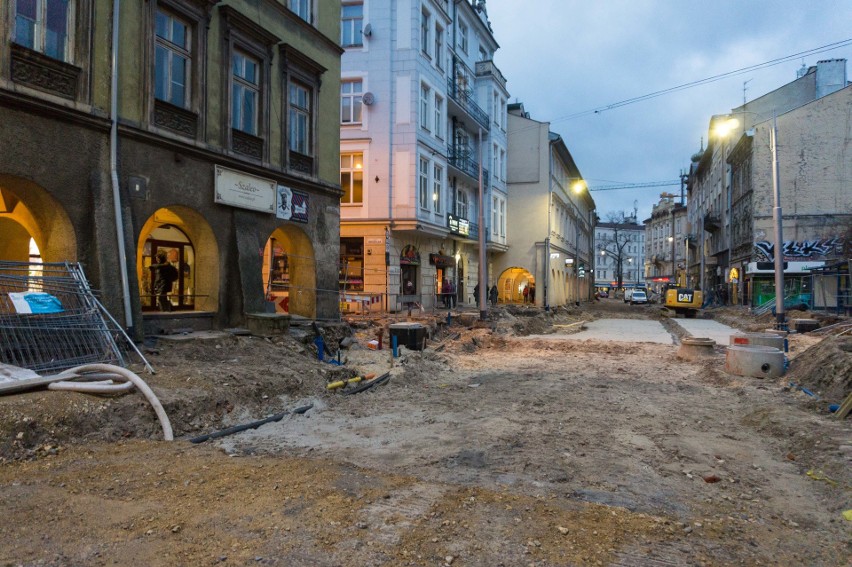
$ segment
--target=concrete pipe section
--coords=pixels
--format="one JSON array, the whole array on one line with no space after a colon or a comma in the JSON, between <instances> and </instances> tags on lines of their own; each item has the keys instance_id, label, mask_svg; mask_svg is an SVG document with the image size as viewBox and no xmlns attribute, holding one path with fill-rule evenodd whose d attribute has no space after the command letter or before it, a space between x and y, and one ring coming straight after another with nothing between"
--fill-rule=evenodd
<instances>
[{"instance_id":1,"label":"concrete pipe section","mask_svg":"<svg viewBox=\"0 0 852 567\"><path fill-rule=\"evenodd\" d=\"M785 371L785 359L783 351L774 347L754 345L735 345L727 347L725 366L725 371L734 375L762 378L776 378L782 376Z\"/></svg>"},{"instance_id":2,"label":"concrete pipe section","mask_svg":"<svg viewBox=\"0 0 852 567\"><path fill-rule=\"evenodd\" d=\"M743 346L766 346L776 348L785 352L785 338L775 333L735 333L730 336L730 345Z\"/></svg>"},{"instance_id":3,"label":"concrete pipe section","mask_svg":"<svg viewBox=\"0 0 852 567\"><path fill-rule=\"evenodd\" d=\"M681 345L678 350L677 357L682 360L695 361L712 357L715 353L714 349L716 342L710 338L696 337L686 337L681 340Z\"/></svg>"}]
</instances>

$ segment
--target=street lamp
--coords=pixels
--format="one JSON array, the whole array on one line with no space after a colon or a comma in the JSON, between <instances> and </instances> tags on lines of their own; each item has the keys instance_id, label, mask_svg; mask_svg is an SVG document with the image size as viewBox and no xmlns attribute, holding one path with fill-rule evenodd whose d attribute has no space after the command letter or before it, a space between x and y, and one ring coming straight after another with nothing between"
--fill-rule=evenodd
<instances>
[{"instance_id":1,"label":"street lamp","mask_svg":"<svg viewBox=\"0 0 852 567\"><path fill-rule=\"evenodd\" d=\"M674 219L672 221L672 235L668 236L668 241L671 245L671 261L672 267L671 272L672 276L671 281L673 284L675 280L675 253L674 234ZM675 215L672 211L672 220Z\"/></svg>"},{"instance_id":2,"label":"street lamp","mask_svg":"<svg viewBox=\"0 0 852 567\"><path fill-rule=\"evenodd\" d=\"M783 234L781 201L779 177L779 166L777 150L777 118L773 110L772 127L769 131L769 140L772 163L772 180L774 204L773 213L773 219L775 242L774 265L774 272L776 303L776 329L786 330L784 300L784 274L783 251ZM716 133L721 136L725 136L740 124L736 118L732 118L716 126ZM744 114L751 114L760 117L757 113L745 111L739 111Z\"/></svg>"}]
</instances>

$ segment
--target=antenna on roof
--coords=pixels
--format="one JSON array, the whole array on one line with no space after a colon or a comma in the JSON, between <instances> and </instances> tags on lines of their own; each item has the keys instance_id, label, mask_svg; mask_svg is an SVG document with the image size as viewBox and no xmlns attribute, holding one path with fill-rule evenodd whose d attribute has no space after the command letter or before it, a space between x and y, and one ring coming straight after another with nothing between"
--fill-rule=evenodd
<instances>
[{"instance_id":1,"label":"antenna on roof","mask_svg":"<svg viewBox=\"0 0 852 567\"><path fill-rule=\"evenodd\" d=\"M802 77L806 75L807 73L807 67L805 63L803 57L802 61L802 65L798 71L797 70L796 77L797 79Z\"/></svg>"},{"instance_id":2,"label":"antenna on roof","mask_svg":"<svg viewBox=\"0 0 852 567\"><path fill-rule=\"evenodd\" d=\"M754 79L749 79L743 82L743 106L745 106L747 102L746 98L747 84L753 80Z\"/></svg>"}]
</instances>

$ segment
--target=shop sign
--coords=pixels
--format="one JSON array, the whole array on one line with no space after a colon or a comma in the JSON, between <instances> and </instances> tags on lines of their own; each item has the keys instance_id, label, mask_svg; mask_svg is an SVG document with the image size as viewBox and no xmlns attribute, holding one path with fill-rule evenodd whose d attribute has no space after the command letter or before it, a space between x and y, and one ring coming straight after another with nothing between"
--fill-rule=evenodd
<instances>
[{"instance_id":1,"label":"shop sign","mask_svg":"<svg viewBox=\"0 0 852 567\"><path fill-rule=\"evenodd\" d=\"M739 273L738 268L734 267L730 269L729 274L729 283L734 283L734 284L738 283L739 279Z\"/></svg>"},{"instance_id":2,"label":"shop sign","mask_svg":"<svg viewBox=\"0 0 852 567\"><path fill-rule=\"evenodd\" d=\"M278 219L307 223L308 221L308 195L294 190L285 186L277 185L277 200L276 215Z\"/></svg>"},{"instance_id":3,"label":"shop sign","mask_svg":"<svg viewBox=\"0 0 852 567\"><path fill-rule=\"evenodd\" d=\"M276 208L276 185L275 181L243 173L216 165L215 170L215 202L221 204L268 213L274 213Z\"/></svg>"},{"instance_id":4,"label":"shop sign","mask_svg":"<svg viewBox=\"0 0 852 567\"><path fill-rule=\"evenodd\" d=\"M470 232L470 224L469 220L456 216L452 214L448 214L448 228L451 233L468 236Z\"/></svg>"},{"instance_id":5,"label":"shop sign","mask_svg":"<svg viewBox=\"0 0 852 567\"><path fill-rule=\"evenodd\" d=\"M442 268L453 266L456 260L451 256L447 256L438 254L429 254L429 263L437 267Z\"/></svg>"},{"instance_id":6,"label":"shop sign","mask_svg":"<svg viewBox=\"0 0 852 567\"><path fill-rule=\"evenodd\" d=\"M420 255L418 250L412 245L406 245L402 250L400 256L400 265L420 265Z\"/></svg>"}]
</instances>

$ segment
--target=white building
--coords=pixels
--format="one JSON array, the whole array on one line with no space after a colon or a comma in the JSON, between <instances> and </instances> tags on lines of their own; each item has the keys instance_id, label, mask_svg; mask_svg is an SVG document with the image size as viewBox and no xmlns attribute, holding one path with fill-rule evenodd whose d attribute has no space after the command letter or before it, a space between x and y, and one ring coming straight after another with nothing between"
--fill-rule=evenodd
<instances>
[{"instance_id":1,"label":"white building","mask_svg":"<svg viewBox=\"0 0 852 567\"><path fill-rule=\"evenodd\" d=\"M341 152L341 291L349 298L369 297L393 311L411 299L428 308L439 304L444 279L454 282L459 302L472 303L479 266L478 232L485 229L489 256L506 251L506 108L508 97L505 79L492 61L497 47L483 1L413 0L343 0L341 28L342 60L340 148ZM479 191L480 174L482 179L484 210L480 224ZM409 280L413 285L412 293L402 289Z\"/></svg>"},{"instance_id":2,"label":"white building","mask_svg":"<svg viewBox=\"0 0 852 567\"><path fill-rule=\"evenodd\" d=\"M519 102L509 106L509 159L508 166L510 222L508 226L511 248L495 262L499 301L517 303L524 302L523 288L536 291L527 301L546 307L575 303L590 299L593 293L591 268L595 258L592 251L595 204L563 139L549 129L549 123L532 120Z\"/></svg>"}]
</instances>

